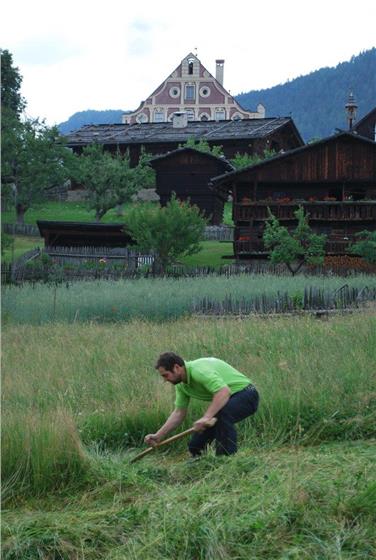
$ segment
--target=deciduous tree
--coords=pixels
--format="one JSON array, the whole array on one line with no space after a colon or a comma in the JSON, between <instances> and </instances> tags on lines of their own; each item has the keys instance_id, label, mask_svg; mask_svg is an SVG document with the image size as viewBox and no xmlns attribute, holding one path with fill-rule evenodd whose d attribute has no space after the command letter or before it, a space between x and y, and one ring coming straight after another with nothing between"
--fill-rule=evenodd
<instances>
[{"instance_id":1,"label":"deciduous tree","mask_svg":"<svg viewBox=\"0 0 376 560\"><path fill-rule=\"evenodd\" d=\"M238 151L235 155L234 158L230 160L231 164L237 169L241 169L259 163L265 159L268 159L276 155L276 152L273 150L265 149L262 156L256 154L252 155L246 153L240 154Z\"/></svg>"},{"instance_id":2,"label":"deciduous tree","mask_svg":"<svg viewBox=\"0 0 376 560\"><path fill-rule=\"evenodd\" d=\"M62 139L56 127L51 128L38 120L29 120L24 122L13 122L14 127L11 132L12 136L6 148L6 157L3 163L9 189L8 194L14 202L17 218L17 223L23 223L26 211L34 205L46 199L46 189L63 184L71 176L72 155L69 149L65 147Z\"/></svg>"},{"instance_id":3,"label":"deciduous tree","mask_svg":"<svg viewBox=\"0 0 376 560\"><path fill-rule=\"evenodd\" d=\"M194 254L200 251L200 242L205 228L206 222L199 209L195 206L191 206L188 201L180 202L174 194L165 207L148 204L141 204L133 208L127 213L126 226L140 250L155 253L157 265L162 272L180 257Z\"/></svg>"},{"instance_id":4,"label":"deciduous tree","mask_svg":"<svg viewBox=\"0 0 376 560\"><path fill-rule=\"evenodd\" d=\"M103 149L103 145L94 144L84 148L82 155L76 155L77 161L78 171L75 178L87 189L88 196L87 201L89 210L94 210L97 222L101 220L108 210L130 201L133 194L134 194L150 181L146 162L134 168L130 168L130 161L128 152L124 155L118 154L114 155Z\"/></svg>"},{"instance_id":5,"label":"deciduous tree","mask_svg":"<svg viewBox=\"0 0 376 560\"><path fill-rule=\"evenodd\" d=\"M20 116L26 105L26 103L20 92L22 81L22 77L19 72L19 69L13 66L13 58L11 53L7 50L0 49L1 59L1 105L2 111L5 110L11 111L16 117L20 117Z\"/></svg>"},{"instance_id":6,"label":"deciduous tree","mask_svg":"<svg viewBox=\"0 0 376 560\"><path fill-rule=\"evenodd\" d=\"M284 263L293 275L297 273L304 264L322 264L324 259L325 252L324 248L325 244L326 236L313 233L308 222L308 215L304 215L304 209L301 207L293 213L298 221L296 228L290 232L285 226L281 226L278 219L269 211L269 217L267 221L263 236L263 240L265 247L271 251L269 257L272 263Z\"/></svg>"},{"instance_id":7,"label":"deciduous tree","mask_svg":"<svg viewBox=\"0 0 376 560\"><path fill-rule=\"evenodd\" d=\"M207 140L205 139L196 140L194 137L189 137L185 144L178 146L184 148L191 148L195 149L204 153L209 153L217 157L224 157L223 147L219 145L210 146Z\"/></svg>"},{"instance_id":8,"label":"deciduous tree","mask_svg":"<svg viewBox=\"0 0 376 560\"><path fill-rule=\"evenodd\" d=\"M69 178L71 171L69 164L73 161L71 152L65 147L56 127L49 128L43 121L22 118L22 112L27 104L20 93L22 79L17 68L13 67L12 55L7 50L1 50L1 65L2 77L1 90L2 144L1 150L2 160L2 172L3 196L16 207L17 223L23 223L25 212L33 205L45 199L46 195L45 190L49 187L61 185Z\"/></svg>"}]
</instances>

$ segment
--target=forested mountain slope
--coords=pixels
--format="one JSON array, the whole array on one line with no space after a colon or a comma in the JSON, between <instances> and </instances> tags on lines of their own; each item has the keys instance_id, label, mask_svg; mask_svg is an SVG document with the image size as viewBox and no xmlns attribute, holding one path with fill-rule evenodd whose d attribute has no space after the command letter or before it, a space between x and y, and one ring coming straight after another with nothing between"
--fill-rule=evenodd
<instances>
[{"instance_id":1,"label":"forested mountain slope","mask_svg":"<svg viewBox=\"0 0 376 560\"><path fill-rule=\"evenodd\" d=\"M306 141L312 138L322 138L332 134L336 128L347 129L346 115L344 109L350 90L354 94L358 107L358 118L362 117L376 105L376 47L356 56L352 57L350 61L341 63L332 68L324 68L272 88L240 94L236 98L243 107L251 109L260 102L266 106L266 116L287 116L291 114L298 129Z\"/></svg>"}]
</instances>

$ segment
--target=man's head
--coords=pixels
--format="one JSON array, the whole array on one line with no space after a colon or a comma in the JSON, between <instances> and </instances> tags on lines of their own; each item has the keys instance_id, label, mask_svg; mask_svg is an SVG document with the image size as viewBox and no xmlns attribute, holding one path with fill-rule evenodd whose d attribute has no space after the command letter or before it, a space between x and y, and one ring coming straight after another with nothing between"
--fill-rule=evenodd
<instances>
[{"instance_id":1,"label":"man's head","mask_svg":"<svg viewBox=\"0 0 376 560\"><path fill-rule=\"evenodd\" d=\"M172 352L165 352L160 355L155 366L164 380L169 382L175 385L181 382L186 380L186 373L184 361L181 357L176 354Z\"/></svg>"}]
</instances>

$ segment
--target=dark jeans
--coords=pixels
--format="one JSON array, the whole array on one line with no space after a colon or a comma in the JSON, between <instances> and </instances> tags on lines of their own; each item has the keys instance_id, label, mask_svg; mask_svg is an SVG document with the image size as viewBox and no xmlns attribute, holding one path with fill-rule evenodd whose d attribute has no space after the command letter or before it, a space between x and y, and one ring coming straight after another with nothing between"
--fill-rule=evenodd
<instances>
[{"instance_id":1,"label":"dark jeans","mask_svg":"<svg viewBox=\"0 0 376 560\"><path fill-rule=\"evenodd\" d=\"M195 432L188 445L189 450L192 456L199 456L205 447L215 439L216 443L216 455L230 455L236 453L237 449L237 433L234 424L253 414L257 411L259 400L259 396L256 388L251 385L232 395L224 407L216 414L217 422L212 428L209 428L202 432Z\"/></svg>"}]
</instances>

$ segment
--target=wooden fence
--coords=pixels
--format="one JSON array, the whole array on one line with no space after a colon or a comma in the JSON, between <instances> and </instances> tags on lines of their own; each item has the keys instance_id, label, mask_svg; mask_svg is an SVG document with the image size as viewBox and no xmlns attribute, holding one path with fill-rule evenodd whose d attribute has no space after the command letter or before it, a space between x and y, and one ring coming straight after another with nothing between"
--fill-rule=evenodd
<instances>
[{"instance_id":1,"label":"wooden fence","mask_svg":"<svg viewBox=\"0 0 376 560\"><path fill-rule=\"evenodd\" d=\"M206 226L204 234L204 240L228 241L230 242L233 241L234 235L234 227L230 226L221 225L219 226Z\"/></svg>"},{"instance_id":2,"label":"wooden fence","mask_svg":"<svg viewBox=\"0 0 376 560\"><path fill-rule=\"evenodd\" d=\"M359 308L364 307L367 302L376 300L376 288L372 287L354 288L346 284L339 289L335 290L307 287L302 295L292 295L285 292L274 295L261 295L249 298L238 299L230 295L220 302L209 297L205 297L194 302L192 306L192 313L215 316L261 314L272 314L291 313L301 311L318 311L323 312Z\"/></svg>"},{"instance_id":3,"label":"wooden fence","mask_svg":"<svg viewBox=\"0 0 376 560\"><path fill-rule=\"evenodd\" d=\"M40 237L39 227L27 224L12 224L2 223L2 232L12 235L20 235L25 236Z\"/></svg>"},{"instance_id":4,"label":"wooden fence","mask_svg":"<svg viewBox=\"0 0 376 560\"><path fill-rule=\"evenodd\" d=\"M137 266L152 265L154 261L153 255L145 255L126 247L121 248L95 247L85 246L87 247L47 247L42 251L51 258L55 264L66 265L70 264L79 265L83 262L89 262L113 265L120 264L125 265L129 268L137 268Z\"/></svg>"},{"instance_id":5,"label":"wooden fence","mask_svg":"<svg viewBox=\"0 0 376 560\"><path fill-rule=\"evenodd\" d=\"M57 282L96 279L114 279L127 278L140 276L139 269L143 267L153 270L154 260L154 255L145 255L127 248L89 247L48 247L44 249L36 248L24 254L12 264L2 264L1 279L3 284L41 281L46 282Z\"/></svg>"}]
</instances>

